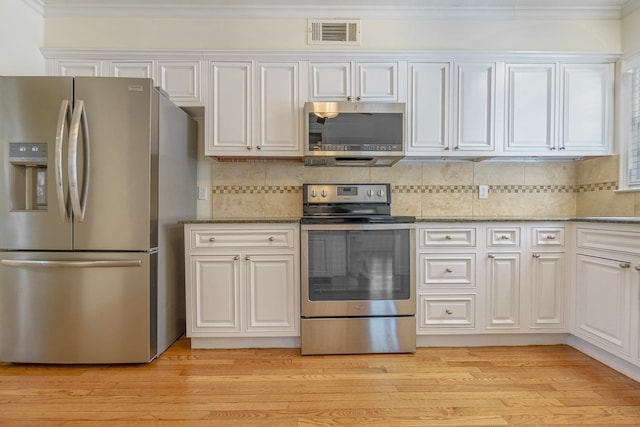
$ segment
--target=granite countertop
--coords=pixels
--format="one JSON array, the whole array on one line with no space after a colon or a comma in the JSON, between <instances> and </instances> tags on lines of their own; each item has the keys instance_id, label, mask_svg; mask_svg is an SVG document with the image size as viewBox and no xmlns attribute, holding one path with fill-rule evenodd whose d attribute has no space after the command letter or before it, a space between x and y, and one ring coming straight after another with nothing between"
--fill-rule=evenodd
<instances>
[{"instance_id":1,"label":"granite countertop","mask_svg":"<svg viewBox=\"0 0 640 427\"><path fill-rule=\"evenodd\" d=\"M416 222L421 223L438 222L442 223L473 222L583 222L606 223L640 224L640 217L576 217L554 218L494 217L472 217L417 217ZM233 223L244 224L271 223L275 224L280 223L300 223L300 217L249 218L245 217L235 218L221 218L199 219L187 220L179 221L180 224L218 224Z\"/></svg>"}]
</instances>

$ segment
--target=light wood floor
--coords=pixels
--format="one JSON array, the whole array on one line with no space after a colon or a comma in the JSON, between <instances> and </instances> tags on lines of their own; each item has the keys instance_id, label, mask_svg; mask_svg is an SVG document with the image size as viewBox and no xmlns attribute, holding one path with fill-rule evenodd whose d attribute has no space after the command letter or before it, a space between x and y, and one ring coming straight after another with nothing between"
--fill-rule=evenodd
<instances>
[{"instance_id":1,"label":"light wood floor","mask_svg":"<svg viewBox=\"0 0 640 427\"><path fill-rule=\"evenodd\" d=\"M455 348L425 348L412 355L299 356L298 349L236 350L190 350L188 339L181 339L152 364L131 366L53 366L0 364L0 426L183 426L421 426L573 425L578 426L640 425L640 384L612 370L569 347L563 346Z\"/></svg>"}]
</instances>

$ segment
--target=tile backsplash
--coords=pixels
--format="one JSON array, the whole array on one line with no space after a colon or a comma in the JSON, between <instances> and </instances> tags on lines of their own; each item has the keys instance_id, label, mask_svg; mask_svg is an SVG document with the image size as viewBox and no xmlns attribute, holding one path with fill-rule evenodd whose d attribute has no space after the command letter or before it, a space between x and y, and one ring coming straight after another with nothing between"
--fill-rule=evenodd
<instances>
[{"instance_id":1,"label":"tile backsplash","mask_svg":"<svg viewBox=\"0 0 640 427\"><path fill-rule=\"evenodd\" d=\"M390 183L392 187L392 214L434 218L443 217L477 218L488 217L515 217L532 218L588 216L635 216L640 214L640 200L634 193L616 193L618 176L618 157L606 157L581 161L519 162L492 161L480 162L461 161L431 162L403 161L389 168L342 168L306 167L296 162L266 160L243 162L212 162L211 216L215 218L244 217L256 218L289 217L301 217L302 183L313 182L343 182L347 183L372 182ZM478 199L478 187L481 183L489 186L489 199Z\"/></svg>"}]
</instances>

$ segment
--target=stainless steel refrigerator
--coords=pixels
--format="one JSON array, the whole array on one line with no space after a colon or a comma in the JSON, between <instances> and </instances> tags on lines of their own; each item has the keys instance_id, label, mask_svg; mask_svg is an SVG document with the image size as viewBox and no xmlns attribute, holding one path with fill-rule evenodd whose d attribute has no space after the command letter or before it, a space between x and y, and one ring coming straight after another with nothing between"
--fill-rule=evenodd
<instances>
[{"instance_id":1,"label":"stainless steel refrigerator","mask_svg":"<svg viewBox=\"0 0 640 427\"><path fill-rule=\"evenodd\" d=\"M181 220L195 217L196 129L194 121L153 85L151 79L44 77L0 77L0 361L38 363L148 363L160 354L185 331L185 309Z\"/></svg>"}]
</instances>

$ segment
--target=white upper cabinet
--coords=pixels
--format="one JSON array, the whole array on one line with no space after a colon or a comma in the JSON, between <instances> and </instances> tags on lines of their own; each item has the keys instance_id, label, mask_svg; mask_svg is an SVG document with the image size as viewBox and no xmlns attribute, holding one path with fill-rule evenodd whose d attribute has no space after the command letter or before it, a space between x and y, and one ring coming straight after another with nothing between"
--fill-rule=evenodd
<instances>
[{"instance_id":1,"label":"white upper cabinet","mask_svg":"<svg viewBox=\"0 0 640 427\"><path fill-rule=\"evenodd\" d=\"M168 93L172 101L181 106L198 106L203 104L201 83L203 80L201 77L201 65L200 61L159 61L157 66L158 68L158 83L160 87Z\"/></svg>"},{"instance_id":2,"label":"white upper cabinet","mask_svg":"<svg viewBox=\"0 0 640 427\"><path fill-rule=\"evenodd\" d=\"M464 63L455 65L454 103L455 107L454 123L455 127L453 146L453 150L482 151L493 151L495 146L496 88L496 63Z\"/></svg>"},{"instance_id":3,"label":"white upper cabinet","mask_svg":"<svg viewBox=\"0 0 640 427\"><path fill-rule=\"evenodd\" d=\"M213 62L211 66L210 98L211 102L208 127L210 131L206 154L236 153L251 150L252 146L251 139L251 130L252 66L252 62Z\"/></svg>"},{"instance_id":4,"label":"white upper cabinet","mask_svg":"<svg viewBox=\"0 0 640 427\"><path fill-rule=\"evenodd\" d=\"M139 78L152 78L155 82L154 61L142 62L115 61L111 61L109 67L111 76L116 77Z\"/></svg>"},{"instance_id":5,"label":"white upper cabinet","mask_svg":"<svg viewBox=\"0 0 640 427\"><path fill-rule=\"evenodd\" d=\"M450 72L451 68L449 63L413 63L408 66L409 72L407 112L409 127L406 149L408 154L439 153L450 150L449 128L450 90Z\"/></svg>"},{"instance_id":6,"label":"white upper cabinet","mask_svg":"<svg viewBox=\"0 0 640 427\"><path fill-rule=\"evenodd\" d=\"M59 60L56 65L56 75L62 76L79 77L93 77L102 75L102 62L98 60Z\"/></svg>"},{"instance_id":7,"label":"white upper cabinet","mask_svg":"<svg viewBox=\"0 0 640 427\"><path fill-rule=\"evenodd\" d=\"M310 80L310 86L309 101L378 101L395 102L399 101L398 92L398 80L399 62L365 62L348 61L344 62L311 62L309 66Z\"/></svg>"},{"instance_id":8,"label":"white upper cabinet","mask_svg":"<svg viewBox=\"0 0 640 427\"><path fill-rule=\"evenodd\" d=\"M301 110L299 91L300 64L296 62L256 62L212 62L211 67L211 106L208 125L211 129L205 154L215 156L249 157L262 156L286 157L291 156L301 156L300 132Z\"/></svg>"},{"instance_id":9,"label":"white upper cabinet","mask_svg":"<svg viewBox=\"0 0 640 427\"><path fill-rule=\"evenodd\" d=\"M583 153L594 152L607 154L610 150L613 110L612 106L613 88L613 64L573 64L571 65L561 65L561 96L562 100L560 140L559 149L569 152L579 152Z\"/></svg>"},{"instance_id":10,"label":"white upper cabinet","mask_svg":"<svg viewBox=\"0 0 640 427\"><path fill-rule=\"evenodd\" d=\"M522 151L539 150L548 151L556 149L555 127L556 107L556 69L555 64L506 64L506 109L505 150L512 151Z\"/></svg>"}]
</instances>

